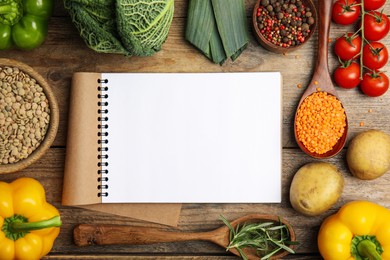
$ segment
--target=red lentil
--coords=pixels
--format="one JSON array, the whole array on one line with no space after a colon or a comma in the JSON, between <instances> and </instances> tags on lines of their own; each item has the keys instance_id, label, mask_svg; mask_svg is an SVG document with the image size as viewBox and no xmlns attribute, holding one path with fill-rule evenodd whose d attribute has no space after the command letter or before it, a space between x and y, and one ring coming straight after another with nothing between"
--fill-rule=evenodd
<instances>
[{"instance_id":1,"label":"red lentil","mask_svg":"<svg viewBox=\"0 0 390 260\"><path fill-rule=\"evenodd\" d=\"M323 154L331 150L344 133L346 124L346 115L341 103L336 97L325 92L316 92L304 99L297 112L296 127L296 131L298 139L311 153Z\"/></svg>"}]
</instances>

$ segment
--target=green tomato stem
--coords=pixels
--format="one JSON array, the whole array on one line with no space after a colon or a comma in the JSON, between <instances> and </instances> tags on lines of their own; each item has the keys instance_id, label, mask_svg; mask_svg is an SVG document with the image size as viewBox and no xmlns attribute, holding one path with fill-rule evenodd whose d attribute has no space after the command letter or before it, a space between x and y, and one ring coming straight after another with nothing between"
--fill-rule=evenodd
<instances>
[{"instance_id":1,"label":"green tomato stem","mask_svg":"<svg viewBox=\"0 0 390 260\"><path fill-rule=\"evenodd\" d=\"M364 79L363 78L363 73L364 69L363 64L363 49L365 44L364 27L365 12L364 7L364 0L362 0L361 3L361 29L360 27L361 33L361 42L360 59L360 80Z\"/></svg>"},{"instance_id":2,"label":"green tomato stem","mask_svg":"<svg viewBox=\"0 0 390 260\"><path fill-rule=\"evenodd\" d=\"M357 250L359 254L363 259L376 260L382 260L382 259L381 255L377 252L376 247L376 245L371 241L367 239L360 241L358 245L357 246Z\"/></svg>"}]
</instances>

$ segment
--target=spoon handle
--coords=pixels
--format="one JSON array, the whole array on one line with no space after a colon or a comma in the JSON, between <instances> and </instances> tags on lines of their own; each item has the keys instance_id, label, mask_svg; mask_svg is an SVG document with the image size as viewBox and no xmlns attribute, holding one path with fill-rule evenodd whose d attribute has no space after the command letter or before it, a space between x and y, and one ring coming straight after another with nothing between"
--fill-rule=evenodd
<instances>
[{"instance_id":1,"label":"spoon handle","mask_svg":"<svg viewBox=\"0 0 390 260\"><path fill-rule=\"evenodd\" d=\"M210 241L218 235L214 232L171 232L145 227L134 227L122 225L98 225L80 224L74 228L74 241L77 246L100 245L124 244L135 245L143 245L164 242L172 242L196 240L203 240Z\"/></svg>"},{"instance_id":2,"label":"spoon handle","mask_svg":"<svg viewBox=\"0 0 390 260\"><path fill-rule=\"evenodd\" d=\"M318 37L318 53L317 62L314 74L310 86L315 87L319 87L323 90L336 96L336 92L333 86L332 81L329 75L328 62L328 53L329 33L331 20L331 16L332 2L334 1L328 0L319 0L319 14Z\"/></svg>"}]
</instances>

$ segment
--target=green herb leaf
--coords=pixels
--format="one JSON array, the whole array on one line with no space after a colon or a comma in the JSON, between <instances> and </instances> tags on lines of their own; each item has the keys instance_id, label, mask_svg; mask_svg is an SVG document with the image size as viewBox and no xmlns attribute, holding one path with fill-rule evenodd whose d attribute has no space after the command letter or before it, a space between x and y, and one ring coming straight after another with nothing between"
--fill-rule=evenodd
<instances>
[{"instance_id":1,"label":"green herb leaf","mask_svg":"<svg viewBox=\"0 0 390 260\"><path fill-rule=\"evenodd\" d=\"M261 258L261 260L265 260L270 258L270 257L274 255L282 249L280 248L278 249L277 249L273 251L265 256Z\"/></svg>"},{"instance_id":2,"label":"green herb leaf","mask_svg":"<svg viewBox=\"0 0 390 260\"><path fill-rule=\"evenodd\" d=\"M262 259L268 259L280 251L284 250L290 253L295 253L293 249L288 246L298 243L291 240L289 231L287 226L281 223L281 221L277 222L244 223L240 226L239 224L234 228L224 216L220 216L221 219L230 231L230 240L227 249L236 249L240 254L243 259L248 259L243 250L245 248L254 248Z\"/></svg>"}]
</instances>

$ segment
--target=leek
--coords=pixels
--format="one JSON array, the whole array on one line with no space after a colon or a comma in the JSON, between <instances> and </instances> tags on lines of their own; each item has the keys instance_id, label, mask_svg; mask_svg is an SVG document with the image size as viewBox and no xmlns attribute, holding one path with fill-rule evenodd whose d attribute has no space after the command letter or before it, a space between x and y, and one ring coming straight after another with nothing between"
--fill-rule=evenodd
<instances>
[{"instance_id":1,"label":"leek","mask_svg":"<svg viewBox=\"0 0 390 260\"><path fill-rule=\"evenodd\" d=\"M247 19L245 13L245 8L243 0L190 0L188 10L188 14L186 32L186 39L203 53L207 57L215 63L222 64L229 58L234 61L245 49L249 41L249 36L247 24Z\"/></svg>"}]
</instances>

